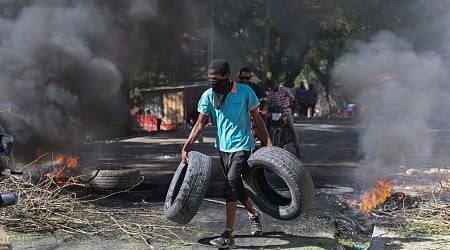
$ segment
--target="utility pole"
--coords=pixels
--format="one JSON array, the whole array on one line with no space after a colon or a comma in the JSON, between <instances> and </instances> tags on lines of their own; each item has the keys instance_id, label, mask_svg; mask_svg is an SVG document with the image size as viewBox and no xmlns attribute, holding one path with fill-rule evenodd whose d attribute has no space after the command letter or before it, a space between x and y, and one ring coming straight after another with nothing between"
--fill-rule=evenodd
<instances>
[{"instance_id":1,"label":"utility pole","mask_svg":"<svg viewBox=\"0 0 450 250\"><path fill-rule=\"evenodd\" d=\"M210 23L208 31L208 49L207 54L208 52L207 59L207 65L205 66L209 66L208 65L214 57L214 35L215 31L214 18L214 0L210 0Z\"/></svg>"},{"instance_id":2,"label":"utility pole","mask_svg":"<svg viewBox=\"0 0 450 250\"><path fill-rule=\"evenodd\" d=\"M269 63L270 43L270 8L269 4L270 4L268 0L264 0L265 10L265 19L264 36L264 40L262 58L262 79L263 84L266 84L268 75L269 67Z\"/></svg>"}]
</instances>

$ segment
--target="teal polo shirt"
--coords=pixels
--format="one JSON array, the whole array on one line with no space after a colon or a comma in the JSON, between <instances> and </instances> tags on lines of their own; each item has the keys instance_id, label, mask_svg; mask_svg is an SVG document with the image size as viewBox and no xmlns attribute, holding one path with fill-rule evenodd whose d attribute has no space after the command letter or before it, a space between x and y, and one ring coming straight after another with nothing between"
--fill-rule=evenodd
<instances>
[{"instance_id":1,"label":"teal polo shirt","mask_svg":"<svg viewBox=\"0 0 450 250\"><path fill-rule=\"evenodd\" d=\"M253 90L247 85L238 83L234 83L232 90L228 94L224 102L218 110L214 108L214 101L212 89L210 88L203 93L198 104L198 111L211 116L217 128L217 134L215 146L221 151L226 152L233 152L245 150L250 151L254 150L255 146L253 137L251 131L250 111L259 105L259 101Z\"/></svg>"}]
</instances>

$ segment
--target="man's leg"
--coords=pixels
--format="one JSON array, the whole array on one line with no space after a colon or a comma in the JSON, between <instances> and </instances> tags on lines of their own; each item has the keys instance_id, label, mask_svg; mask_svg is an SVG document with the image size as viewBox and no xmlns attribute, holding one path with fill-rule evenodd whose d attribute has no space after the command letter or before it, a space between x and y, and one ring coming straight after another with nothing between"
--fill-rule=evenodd
<instances>
[{"instance_id":1,"label":"man's leg","mask_svg":"<svg viewBox=\"0 0 450 250\"><path fill-rule=\"evenodd\" d=\"M223 169L226 176L226 181L224 185L224 194L226 201L226 228L232 231L234 227L235 216L237 207L236 199L240 201L248 211L251 223L252 231L252 235L261 234L262 230L260 223L260 213L253 207L248 198L247 193L243 184L242 176L246 174L244 169L248 168L247 160L250 155L250 151L240 151L229 154L221 152L221 159L224 166L227 166Z\"/></svg>"},{"instance_id":2,"label":"man's leg","mask_svg":"<svg viewBox=\"0 0 450 250\"><path fill-rule=\"evenodd\" d=\"M315 104L311 105L311 118L314 118L315 110Z\"/></svg>"},{"instance_id":3,"label":"man's leg","mask_svg":"<svg viewBox=\"0 0 450 250\"><path fill-rule=\"evenodd\" d=\"M233 228L235 215L237 204L237 200L243 201L248 200L248 198L242 179L243 169L247 166L247 160L250 155L250 151L240 151L232 153L220 152L220 157L222 165L222 169L225 176L224 188L223 191L226 202L227 227L231 229Z\"/></svg>"},{"instance_id":4,"label":"man's leg","mask_svg":"<svg viewBox=\"0 0 450 250\"><path fill-rule=\"evenodd\" d=\"M247 161L251 153L247 151L243 151L243 154L239 152L236 154L233 162L240 166L238 169L241 169L238 181L236 186L237 196L238 200L242 203L248 212L250 222L251 232L252 235L261 235L262 233L261 218L261 214L253 205L248 197L247 192L243 184L243 176L247 176L249 167Z\"/></svg>"},{"instance_id":5,"label":"man's leg","mask_svg":"<svg viewBox=\"0 0 450 250\"><path fill-rule=\"evenodd\" d=\"M302 116L305 117L307 117L307 113L308 113L307 109L307 105L305 103L301 103L300 106L302 107L300 107L302 112Z\"/></svg>"},{"instance_id":6,"label":"man's leg","mask_svg":"<svg viewBox=\"0 0 450 250\"><path fill-rule=\"evenodd\" d=\"M251 234L254 235L261 235L262 233L261 218L261 214L252 204L248 198L247 201L242 202L242 203L247 210L248 212L250 222Z\"/></svg>"},{"instance_id":7,"label":"man's leg","mask_svg":"<svg viewBox=\"0 0 450 250\"><path fill-rule=\"evenodd\" d=\"M236 163L234 159L237 153L232 153L220 152L220 156L222 165L222 169L225 176L224 188L223 190L224 196L226 203L226 228L233 230L234 226L235 215L237 206L237 198L236 189L237 183L236 181L241 173L241 169L236 167Z\"/></svg>"},{"instance_id":8,"label":"man's leg","mask_svg":"<svg viewBox=\"0 0 450 250\"><path fill-rule=\"evenodd\" d=\"M226 202L225 212L226 216L226 222L225 229L219 237L214 239L210 241L211 244L220 248L229 248L234 246L235 244L233 236L233 232L235 216L237 204L237 200L235 192L233 190L231 183L229 179L231 166L231 159L233 154L228 153L219 151L221 163L222 170L225 177L224 187L223 191Z\"/></svg>"},{"instance_id":9,"label":"man's leg","mask_svg":"<svg viewBox=\"0 0 450 250\"><path fill-rule=\"evenodd\" d=\"M292 114L287 114L286 116L287 118L289 130L290 130L294 144L294 146L296 150L297 157L300 157L300 143L297 134L295 130L294 124L294 120Z\"/></svg>"},{"instance_id":10,"label":"man's leg","mask_svg":"<svg viewBox=\"0 0 450 250\"><path fill-rule=\"evenodd\" d=\"M246 200L248 201L242 202L243 205L250 214L255 214L255 210L256 211L249 199Z\"/></svg>"},{"instance_id":11,"label":"man's leg","mask_svg":"<svg viewBox=\"0 0 450 250\"><path fill-rule=\"evenodd\" d=\"M235 201L229 201L231 202L226 202L226 228L231 229L235 228L234 227L235 216L237 207L237 202Z\"/></svg>"},{"instance_id":12,"label":"man's leg","mask_svg":"<svg viewBox=\"0 0 450 250\"><path fill-rule=\"evenodd\" d=\"M248 197L247 192L243 184L243 178L247 173L248 166L247 161L250 155L250 151L240 151L232 154L230 161L231 161L230 168L228 174L228 178L231 189L235 195L233 198L236 198L242 203L249 213L249 215L251 230L252 235L259 235L262 233L262 229L260 221L260 213L254 208L250 202ZM235 217L236 208L237 204L231 204L227 199L227 207L229 210L227 213L227 225L233 226Z\"/></svg>"}]
</instances>

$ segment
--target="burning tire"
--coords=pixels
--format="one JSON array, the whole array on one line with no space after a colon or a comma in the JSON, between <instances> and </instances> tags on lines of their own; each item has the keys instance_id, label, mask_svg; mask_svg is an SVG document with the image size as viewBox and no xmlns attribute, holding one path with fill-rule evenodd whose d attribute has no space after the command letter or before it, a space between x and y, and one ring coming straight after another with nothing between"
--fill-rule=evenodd
<instances>
[{"instance_id":1,"label":"burning tire","mask_svg":"<svg viewBox=\"0 0 450 250\"><path fill-rule=\"evenodd\" d=\"M90 184L94 189L99 190L125 190L130 188L139 183L141 179L140 171L138 169L124 168L112 168L108 169L103 169L89 170L85 175L88 180L88 184Z\"/></svg>"},{"instance_id":2,"label":"burning tire","mask_svg":"<svg viewBox=\"0 0 450 250\"><path fill-rule=\"evenodd\" d=\"M306 210L312 201L314 196L314 187L312 179L309 173L300 160L291 153L281 148L273 146L274 147L264 147L254 152L250 157L248 161L250 168L249 174L244 177L247 190L255 203L262 211L275 218L283 220L289 220L297 217Z\"/></svg>"},{"instance_id":3,"label":"burning tire","mask_svg":"<svg viewBox=\"0 0 450 250\"><path fill-rule=\"evenodd\" d=\"M168 190L164 206L164 215L171 221L181 224L187 224L196 214L205 196L211 173L211 158L201 153L194 151L188 152L189 164L180 163L173 177Z\"/></svg>"}]
</instances>

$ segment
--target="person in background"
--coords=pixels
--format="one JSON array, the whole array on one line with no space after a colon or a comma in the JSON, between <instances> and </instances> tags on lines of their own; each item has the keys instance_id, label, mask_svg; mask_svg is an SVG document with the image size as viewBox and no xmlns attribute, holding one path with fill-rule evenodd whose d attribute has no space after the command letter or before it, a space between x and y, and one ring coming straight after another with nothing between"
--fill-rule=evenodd
<instances>
[{"instance_id":1,"label":"person in background","mask_svg":"<svg viewBox=\"0 0 450 250\"><path fill-rule=\"evenodd\" d=\"M301 153L300 152L300 145L298 137L294 127L294 120L291 109L290 104L294 101L295 97L289 88L280 85L278 78L274 77L271 80L272 91L269 92L268 97L268 101L269 111L271 107L282 106L284 115L287 117L288 126L293 138L294 146L295 147L297 156L300 157Z\"/></svg>"},{"instance_id":2,"label":"person in background","mask_svg":"<svg viewBox=\"0 0 450 250\"><path fill-rule=\"evenodd\" d=\"M297 106L298 106L295 100L296 90L296 89L293 82L281 82L280 85L285 87L289 89L293 95L294 97L294 99L290 100L291 113L294 117L295 111L296 113L298 109ZM295 122L295 116L294 118L294 124Z\"/></svg>"},{"instance_id":3,"label":"person in background","mask_svg":"<svg viewBox=\"0 0 450 250\"><path fill-rule=\"evenodd\" d=\"M299 115L302 117L307 117L308 111L306 101L307 88L306 87L304 81L301 81L300 85L301 86L296 89L296 99L299 109Z\"/></svg>"},{"instance_id":4,"label":"person in background","mask_svg":"<svg viewBox=\"0 0 450 250\"><path fill-rule=\"evenodd\" d=\"M318 99L318 95L315 89L314 90L314 86L311 82L308 86L308 89L306 93L306 98L307 110L310 110L310 118L313 118L314 116L316 104Z\"/></svg>"},{"instance_id":5,"label":"person in background","mask_svg":"<svg viewBox=\"0 0 450 250\"><path fill-rule=\"evenodd\" d=\"M230 68L228 62L222 59L213 59L208 67L208 77L211 87L203 93L198 103L198 108L199 116L194 126L181 151L183 162L188 163L188 152L189 148L203 129L208 117L212 117L217 129L217 134L215 146L218 148L222 170L225 178L224 188L226 223L223 233L217 238L210 241L211 244L220 248L226 248L233 247L235 243L233 236L235 217L238 199L248 211L252 235L262 235L261 218L261 214L251 203L243 184L243 177L247 172L249 167L247 161L251 153L255 148L254 139L251 133L251 124L250 120L253 119L259 130L265 134L264 144L268 146L272 145L269 135L261 118L258 111L259 102L257 97L253 90L248 86L244 84L234 82L229 79L230 73Z\"/></svg>"},{"instance_id":6,"label":"person in background","mask_svg":"<svg viewBox=\"0 0 450 250\"><path fill-rule=\"evenodd\" d=\"M262 87L258 84L251 82L252 74L250 69L246 67L242 67L240 71L239 76L240 81L239 82L247 85L250 86L255 93L258 98L260 102L267 99L267 97L266 93Z\"/></svg>"},{"instance_id":7,"label":"person in background","mask_svg":"<svg viewBox=\"0 0 450 250\"><path fill-rule=\"evenodd\" d=\"M259 108L258 108L261 116L267 128L268 117L267 102L267 95L264 89L261 85L251 82L252 74L250 69L246 67L244 67L240 69L239 78L240 79L239 83L242 83L247 85L250 86L255 93L259 100L260 104ZM252 121L252 134L256 139L261 140L260 137L264 137L257 129L255 124L253 120Z\"/></svg>"},{"instance_id":8,"label":"person in background","mask_svg":"<svg viewBox=\"0 0 450 250\"><path fill-rule=\"evenodd\" d=\"M345 106L344 98L342 96L338 95L336 97L336 104L335 111L337 116L339 117L343 117L345 115L344 104Z\"/></svg>"}]
</instances>

